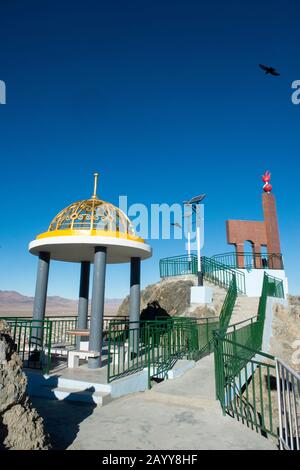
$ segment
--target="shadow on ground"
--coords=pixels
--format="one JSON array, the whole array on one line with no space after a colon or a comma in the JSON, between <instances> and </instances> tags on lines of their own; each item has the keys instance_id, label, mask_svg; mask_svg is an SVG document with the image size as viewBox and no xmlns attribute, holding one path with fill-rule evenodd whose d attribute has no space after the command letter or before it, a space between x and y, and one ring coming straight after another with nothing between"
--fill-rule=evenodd
<instances>
[{"instance_id":1,"label":"shadow on ground","mask_svg":"<svg viewBox=\"0 0 300 470\"><path fill-rule=\"evenodd\" d=\"M89 403L76 402L76 403L64 400L50 399L35 397L31 397L32 404L36 409L39 414L44 420L45 429L49 433L53 450L63 450L68 448L76 438L80 427L80 423L93 413L94 409L97 405L92 401ZM86 389L89 391L94 391L90 389ZM72 395L76 395L76 393L72 393Z\"/></svg>"}]
</instances>

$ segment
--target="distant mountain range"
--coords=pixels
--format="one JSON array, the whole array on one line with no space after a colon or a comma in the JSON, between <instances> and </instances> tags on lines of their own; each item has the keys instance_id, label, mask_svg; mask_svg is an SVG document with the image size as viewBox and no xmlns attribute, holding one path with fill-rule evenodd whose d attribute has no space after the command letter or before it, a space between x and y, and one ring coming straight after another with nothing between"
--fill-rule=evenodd
<instances>
[{"instance_id":1,"label":"distant mountain range","mask_svg":"<svg viewBox=\"0 0 300 470\"><path fill-rule=\"evenodd\" d=\"M10 291L0 290L0 316L11 316L15 315L22 316L31 316L33 304L33 297L23 295L16 291ZM73 315L77 314L77 306L78 304L76 300L64 298L59 296L48 296L47 301L47 306L46 310L49 315ZM106 299L105 304L105 314L110 315L115 315L123 299Z\"/></svg>"}]
</instances>

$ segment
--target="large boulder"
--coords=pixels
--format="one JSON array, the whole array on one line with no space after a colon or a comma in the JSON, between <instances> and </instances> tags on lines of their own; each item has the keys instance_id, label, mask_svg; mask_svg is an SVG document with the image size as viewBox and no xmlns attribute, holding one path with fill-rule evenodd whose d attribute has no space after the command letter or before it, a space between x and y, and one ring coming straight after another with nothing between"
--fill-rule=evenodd
<instances>
[{"instance_id":1,"label":"large boulder","mask_svg":"<svg viewBox=\"0 0 300 470\"><path fill-rule=\"evenodd\" d=\"M149 285L145 289L141 291L141 310L145 309L148 303L155 301L158 301L160 306L167 311L168 314L172 316L181 316L186 311L190 304L190 289L195 283L194 279L182 279L174 278L160 281L156 284ZM118 315L129 315L129 297L127 296L119 307Z\"/></svg>"},{"instance_id":2,"label":"large boulder","mask_svg":"<svg viewBox=\"0 0 300 470\"><path fill-rule=\"evenodd\" d=\"M32 407L26 392L27 383L27 379L22 370L22 362L16 351L16 346L10 335L10 330L6 322L0 320L0 447L5 449L22 450L46 450L50 448L50 442L48 434L44 430L43 420Z\"/></svg>"},{"instance_id":3,"label":"large boulder","mask_svg":"<svg viewBox=\"0 0 300 470\"><path fill-rule=\"evenodd\" d=\"M288 305L283 305L277 304L273 305L272 335L270 343L271 348L270 353L280 358L285 362L293 369L300 373L300 365L299 361L300 355L300 346L299 342L300 338L300 296L294 296L288 295Z\"/></svg>"},{"instance_id":4,"label":"large boulder","mask_svg":"<svg viewBox=\"0 0 300 470\"><path fill-rule=\"evenodd\" d=\"M152 303L154 301L158 301L159 305L171 316L198 317L196 318L218 316L226 294L226 290L215 287L214 285L214 305L203 305L195 306L190 310L190 297L191 287L197 285L197 276L189 275L182 277L176 277L164 279L155 284L150 285L141 291L141 311L146 308L148 303ZM129 297L127 296L118 309L118 315L125 316L129 314Z\"/></svg>"}]
</instances>

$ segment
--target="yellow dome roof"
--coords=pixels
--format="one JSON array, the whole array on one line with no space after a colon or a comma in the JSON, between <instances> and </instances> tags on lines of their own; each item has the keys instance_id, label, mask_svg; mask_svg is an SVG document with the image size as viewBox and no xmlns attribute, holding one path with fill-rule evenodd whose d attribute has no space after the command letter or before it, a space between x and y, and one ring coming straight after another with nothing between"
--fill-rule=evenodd
<instances>
[{"instance_id":1,"label":"yellow dome roof","mask_svg":"<svg viewBox=\"0 0 300 470\"><path fill-rule=\"evenodd\" d=\"M47 232L63 230L97 230L115 232L126 235L135 236L134 230L131 222L127 216L117 207L96 197L90 199L78 201L71 204L57 214L55 218L51 222Z\"/></svg>"},{"instance_id":2,"label":"yellow dome roof","mask_svg":"<svg viewBox=\"0 0 300 470\"><path fill-rule=\"evenodd\" d=\"M99 199L96 194L97 188L98 173L94 173L94 190L93 195L90 199L82 200L73 203L58 213L55 218L51 221L48 231L41 234L36 237L37 239L51 237L76 235L80 236L85 235L92 235L106 237L126 238L133 240L138 240L144 242L144 240L136 236L131 222L127 216L117 207L109 203Z\"/></svg>"}]
</instances>

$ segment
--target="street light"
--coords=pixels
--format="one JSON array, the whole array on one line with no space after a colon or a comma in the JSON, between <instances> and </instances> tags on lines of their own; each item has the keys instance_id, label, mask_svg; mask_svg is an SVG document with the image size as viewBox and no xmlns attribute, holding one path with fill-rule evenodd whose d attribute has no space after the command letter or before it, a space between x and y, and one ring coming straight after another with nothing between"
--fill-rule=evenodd
<instances>
[{"instance_id":1,"label":"street light","mask_svg":"<svg viewBox=\"0 0 300 470\"><path fill-rule=\"evenodd\" d=\"M198 282L198 286L203 286L203 274L201 268L200 242L200 227L201 223L200 218L196 213L196 229L197 251L197 270ZM189 217L192 216L193 212L195 213L196 211L196 205L198 205L206 196L206 194L201 194L201 195L194 197L191 199L187 201L183 201L184 206L191 206L193 211L188 214ZM190 260L190 220L189 218L188 230L188 254Z\"/></svg>"}]
</instances>

